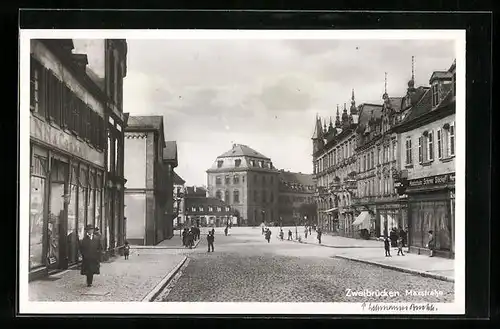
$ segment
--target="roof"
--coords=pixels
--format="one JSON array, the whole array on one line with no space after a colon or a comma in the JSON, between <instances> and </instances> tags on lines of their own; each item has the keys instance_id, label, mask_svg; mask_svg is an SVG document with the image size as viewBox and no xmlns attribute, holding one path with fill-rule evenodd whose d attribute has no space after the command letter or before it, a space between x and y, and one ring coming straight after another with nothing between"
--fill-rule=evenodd
<instances>
[{"instance_id":1,"label":"roof","mask_svg":"<svg viewBox=\"0 0 500 329\"><path fill-rule=\"evenodd\" d=\"M202 195L205 196L207 192L207 191L205 188L193 186L188 186L185 188L185 192L186 196L198 196ZM196 188L196 192L195 190Z\"/></svg>"},{"instance_id":2,"label":"roof","mask_svg":"<svg viewBox=\"0 0 500 329\"><path fill-rule=\"evenodd\" d=\"M438 92L445 95L437 106L433 107L432 104L432 93L431 89L427 89L425 94L417 104L411 108L409 113L403 121L403 123L410 121L423 115L429 112L433 111L446 105L453 101L453 94L451 89L451 84L443 84Z\"/></svg>"},{"instance_id":3,"label":"roof","mask_svg":"<svg viewBox=\"0 0 500 329\"><path fill-rule=\"evenodd\" d=\"M434 80L439 79L451 79L453 75L451 72L447 71L435 71L431 76L429 81L430 85Z\"/></svg>"},{"instance_id":4,"label":"roof","mask_svg":"<svg viewBox=\"0 0 500 329\"><path fill-rule=\"evenodd\" d=\"M174 185L184 185L185 183L185 182L174 170L173 174L174 178L173 176L173 181Z\"/></svg>"},{"instance_id":5,"label":"roof","mask_svg":"<svg viewBox=\"0 0 500 329\"><path fill-rule=\"evenodd\" d=\"M166 141L165 143L166 145L163 151L163 159L166 160L171 160L176 161L177 159L177 146L176 141Z\"/></svg>"},{"instance_id":6,"label":"roof","mask_svg":"<svg viewBox=\"0 0 500 329\"><path fill-rule=\"evenodd\" d=\"M381 105L365 103L359 106L359 114L358 125L361 129L365 128L368 122L372 117L372 113L374 119L378 119L382 117L382 110L383 106Z\"/></svg>"},{"instance_id":7,"label":"roof","mask_svg":"<svg viewBox=\"0 0 500 329\"><path fill-rule=\"evenodd\" d=\"M224 202L218 198L212 197L192 198L186 197L186 206L188 207L193 205L198 206L204 205L221 206L230 206Z\"/></svg>"},{"instance_id":8,"label":"roof","mask_svg":"<svg viewBox=\"0 0 500 329\"><path fill-rule=\"evenodd\" d=\"M402 107L402 103L403 97L389 97L390 107L397 112L400 112Z\"/></svg>"},{"instance_id":9,"label":"roof","mask_svg":"<svg viewBox=\"0 0 500 329\"><path fill-rule=\"evenodd\" d=\"M305 186L312 186L316 184L314 184L313 175L286 171L280 171L279 176L279 177L281 181L290 183L299 184Z\"/></svg>"},{"instance_id":10,"label":"roof","mask_svg":"<svg viewBox=\"0 0 500 329\"><path fill-rule=\"evenodd\" d=\"M163 123L163 116L130 116L128 121L128 125L127 128L150 128L159 130L162 129Z\"/></svg>"},{"instance_id":11,"label":"roof","mask_svg":"<svg viewBox=\"0 0 500 329\"><path fill-rule=\"evenodd\" d=\"M245 156L269 160L271 159L249 147L245 145L241 144L233 144L233 145L232 149L224 153L217 158L226 157Z\"/></svg>"}]
</instances>

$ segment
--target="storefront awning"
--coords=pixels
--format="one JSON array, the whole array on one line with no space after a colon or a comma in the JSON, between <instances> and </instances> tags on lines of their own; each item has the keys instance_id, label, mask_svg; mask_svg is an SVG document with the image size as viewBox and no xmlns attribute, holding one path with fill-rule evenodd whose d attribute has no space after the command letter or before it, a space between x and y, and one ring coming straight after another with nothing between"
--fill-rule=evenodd
<instances>
[{"instance_id":1,"label":"storefront awning","mask_svg":"<svg viewBox=\"0 0 500 329\"><path fill-rule=\"evenodd\" d=\"M335 207L324 211L324 213L329 213L337 210L338 208Z\"/></svg>"},{"instance_id":2,"label":"storefront awning","mask_svg":"<svg viewBox=\"0 0 500 329\"><path fill-rule=\"evenodd\" d=\"M364 228L369 229L370 227L370 222L371 216L369 212L367 211L362 211L357 217L355 221L354 221L352 225L354 226L359 225L361 230L362 229Z\"/></svg>"}]
</instances>

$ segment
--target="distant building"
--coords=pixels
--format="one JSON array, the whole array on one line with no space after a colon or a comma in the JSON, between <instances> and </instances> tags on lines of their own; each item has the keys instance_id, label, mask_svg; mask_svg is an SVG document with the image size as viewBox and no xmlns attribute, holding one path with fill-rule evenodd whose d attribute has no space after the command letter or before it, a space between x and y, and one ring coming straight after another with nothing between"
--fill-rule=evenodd
<instances>
[{"instance_id":1,"label":"distant building","mask_svg":"<svg viewBox=\"0 0 500 329\"><path fill-rule=\"evenodd\" d=\"M234 210L225 202L217 198L207 197L207 190L205 189L194 186L192 187L186 187L185 192L185 204L186 226L200 226L204 227L209 226L214 226L218 227L227 225L230 222L236 225L237 223L236 218L234 215Z\"/></svg>"},{"instance_id":2,"label":"distant building","mask_svg":"<svg viewBox=\"0 0 500 329\"><path fill-rule=\"evenodd\" d=\"M132 244L145 245L155 245L171 235L171 222L173 218L165 219L169 186L168 182L169 172L169 166L173 167L172 161L177 162L169 155L164 155L166 145L164 139L163 116L130 116L128 126L125 131L125 176L127 180L125 195L125 211L128 241Z\"/></svg>"},{"instance_id":3,"label":"distant building","mask_svg":"<svg viewBox=\"0 0 500 329\"><path fill-rule=\"evenodd\" d=\"M294 225L297 223L304 224L311 224L315 223L317 214L309 214L309 218L303 218L304 215L300 212L305 209L300 208L309 205L315 205L314 195L315 191L315 183L313 177L313 175L280 170L279 175L279 221L283 226Z\"/></svg>"},{"instance_id":4,"label":"distant building","mask_svg":"<svg viewBox=\"0 0 500 329\"><path fill-rule=\"evenodd\" d=\"M354 91L353 89L350 111L348 111L345 103L341 118L337 107L335 127L331 120L327 129L326 120L322 128L321 118L316 118L315 131L312 138L313 142L313 167L317 188L315 196L318 207L318 225L327 231L336 232L345 236L354 236L355 232L352 226L355 216L352 200L357 188L355 179L357 166L355 151L357 139L356 131L360 118L364 118L355 105Z\"/></svg>"},{"instance_id":5,"label":"distant building","mask_svg":"<svg viewBox=\"0 0 500 329\"><path fill-rule=\"evenodd\" d=\"M402 159L400 167L395 176L395 186L399 196L407 201L408 212L409 243L411 252L419 253L427 253L428 231L433 229L436 242L436 255L453 258L455 249L455 156L456 148L455 144L456 136L455 124L456 90L455 86L456 76L455 61L447 71L435 71L429 79L430 88L426 88L422 97L415 105L407 108L401 115L401 123L396 129L401 141L399 150Z\"/></svg>"},{"instance_id":6,"label":"distant building","mask_svg":"<svg viewBox=\"0 0 500 329\"><path fill-rule=\"evenodd\" d=\"M174 202L173 207L175 216L173 226L175 227L179 227L183 226L186 221L185 214L185 182L174 170L174 183L173 196Z\"/></svg>"},{"instance_id":7,"label":"distant building","mask_svg":"<svg viewBox=\"0 0 500 329\"><path fill-rule=\"evenodd\" d=\"M207 170L208 186L208 196L222 200L236 211L240 225L247 225L251 226L258 225L263 222L274 222L279 219L278 212L278 193L279 183L278 176L279 172L273 165L271 159L265 156L245 145L238 144L234 144L231 150L217 157L211 168Z\"/></svg>"}]
</instances>

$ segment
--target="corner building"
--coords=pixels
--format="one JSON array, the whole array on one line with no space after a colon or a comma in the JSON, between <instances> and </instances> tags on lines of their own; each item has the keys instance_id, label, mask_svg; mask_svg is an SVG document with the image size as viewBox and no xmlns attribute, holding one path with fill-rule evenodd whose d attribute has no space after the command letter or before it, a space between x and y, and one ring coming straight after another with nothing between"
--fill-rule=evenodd
<instances>
[{"instance_id":1,"label":"corner building","mask_svg":"<svg viewBox=\"0 0 500 329\"><path fill-rule=\"evenodd\" d=\"M208 188L208 195L224 201L228 205L234 210L238 220L238 225L244 225L253 226L258 225L263 222L273 222L278 220L278 214L279 172L273 165L271 159L265 156L245 145L238 144L234 144L231 150L217 157L211 168L207 170Z\"/></svg>"},{"instance_id":2,"label":"corner building","mask_svg":"<svg viewBox=\"0 0 500 329\"><path fill-rule=\"evenodd\" d=\"M119 249L123 238L123 181L123 129L126 124L126 115L122 111L122 80L126 75L126 60L127 48L125 40L112 40L32 39L31 43L30 84L30 189L29 276L30 280L45 276L51 272L66 269L82 260L78 248L78 239L82 239L85 225L91 224L100 229L103 239L103 247L107 256L112 255ZM108 125L112 120L113 126Z\"/></svg>"}]
</instances>

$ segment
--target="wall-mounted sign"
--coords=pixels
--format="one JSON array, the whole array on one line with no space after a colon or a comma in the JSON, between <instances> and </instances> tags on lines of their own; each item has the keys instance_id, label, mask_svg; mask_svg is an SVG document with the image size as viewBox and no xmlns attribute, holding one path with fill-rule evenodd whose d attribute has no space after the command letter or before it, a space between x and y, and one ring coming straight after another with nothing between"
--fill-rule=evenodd
<instances>
[{"instance_id":1,"label":"wall-mounted sign","mask_svg":"<svg viewBox=\"0 0 500 329\"><path fill-rule=\"evenodd\" d=\"M448 174L433 176L417 179L408 180L408 186L411 187L418 187L431 186L455 183L455 173L451 173L449 174Z\"/></svg>"},{"instance_id":2,"label":"wall-mounted sign","mask_svg":"<svg viewBox=\"0 0 500 329\"><path fill-rule=\"evenodd\" d=\"M94 149L84 142L79 140L74 136L54 127L47 123L31 115L30 120L30 136L35 139L72 154L91 162L96 165L103 167L104 165L104 153Z\"/></svg>"}]
</instances>

